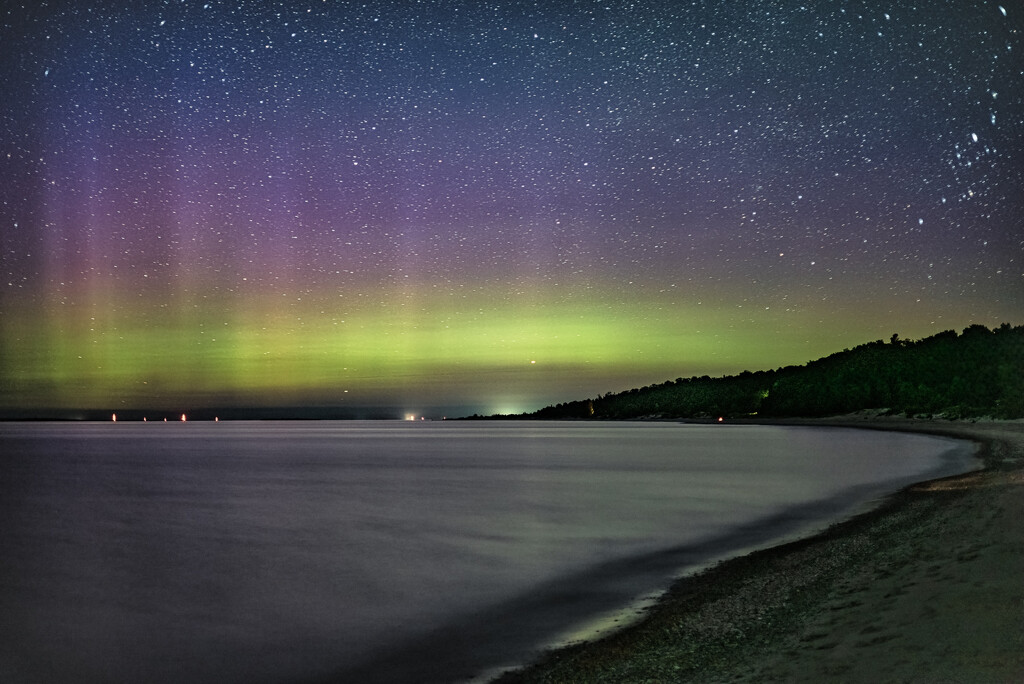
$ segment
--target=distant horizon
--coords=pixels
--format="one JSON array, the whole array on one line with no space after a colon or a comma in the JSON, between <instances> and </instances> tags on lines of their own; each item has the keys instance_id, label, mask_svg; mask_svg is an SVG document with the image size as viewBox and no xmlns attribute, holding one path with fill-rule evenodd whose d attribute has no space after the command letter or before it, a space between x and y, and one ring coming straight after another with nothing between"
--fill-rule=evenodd
<instances>
[{"instance_id":1,"label":"distant horizon","mask_svg":"<svg viewBox=\"0 0 1024 684\"><path fill-rule=\"evenodd\" d=\"M26 407L0 407L0 421L46 421L112 421L135 422L181 422L184 415L186 421L245 420L392 420L401 421L458 419L477 416L482 417L530 413L557 403L570 402L596 396L604 392L594 392L587 395L561 396L541 402L531 403L515 410L489 410L481 404L402 404L348 405L324 403L268 404L207 404L169 401L149 406L65 407L50 406ZM788 366L801 366L862 344L879 341L885 342L887 338L877 338L833 350L818 357L805 359L801 362L771 367L750 367L731 373L712 375L705 373L661 378L645 383L611 389L607 392L617 393L674 380L680 377L732 377L745 372L753 373L776 370ZM894 332L898 339L912 341L950 330L945 329L920 338L909 338ZM1003 321L1005 325L1016 326L1013 322Z\"/></svg>"},{"instance_id":2,"label":"distant horizon","mask_svg":"<svg viewBox=\"0 0 1024 684\"><path fill-rule=\"evenodd\" d=\"M410 413L396 407L283 406L276 407L257 406L232 406L177 410L123 409L116 410L91 408L77 409L72 408L8 409L0 409L0 421L23 422L149 422L160 423L279 420L285 421L352 420L413 422L464 418L473 414L454 412L434 411L418 414Z\"/></svg>"}]
</instances>

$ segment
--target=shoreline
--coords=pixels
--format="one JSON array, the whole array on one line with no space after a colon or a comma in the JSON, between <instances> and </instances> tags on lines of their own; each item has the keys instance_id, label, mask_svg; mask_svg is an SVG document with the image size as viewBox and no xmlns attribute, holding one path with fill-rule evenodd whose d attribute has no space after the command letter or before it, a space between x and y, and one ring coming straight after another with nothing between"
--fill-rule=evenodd
<instances>
[{"instance_id":1,"label":"shoreline","mask_svg":"<svg viewBox=\"0 0 1024 684\"><path fill-rule=\"evenodd\" d=\"M813 535L726 560L698 574L679 579L641 618L603 638L552 650L531 665L496 676L495 683L666 681L955 681L1024 682L1024 480L1024 421L943 422L911 419L847 416L826 419L744 420L733 423L857 428L910 432L970 440L978 443L983 469L913 484L883 499L880 505Z\"/></svg>"}]
</instances>

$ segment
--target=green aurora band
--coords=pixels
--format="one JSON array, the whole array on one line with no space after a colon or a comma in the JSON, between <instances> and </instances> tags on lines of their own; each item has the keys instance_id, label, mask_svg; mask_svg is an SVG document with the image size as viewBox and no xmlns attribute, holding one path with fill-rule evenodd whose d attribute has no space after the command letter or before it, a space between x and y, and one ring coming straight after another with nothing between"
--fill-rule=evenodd
<instances>
[{"instance_id":1,"label":"green aurora band","mask_svg":"<svg viewBox=\"0 0 1024 684\"><path fill-rule=\"evenodd\" d=\"M413 292L347 310L344 315L332 313L328 296L274 297L270 293L230 302L193 297L173 308L122 294L111 288L95 288L88 306L64 307L53 301L39 310L8 312L0 337L6 381L0 403L5 408L155 408L172 410L231 405L288 405L389 406L421 413L453 407L476 407L484 413L514 413L573 396L592 395L692 375L733 373L799 363L890 333L881 329L865 336L866 310L855 311L847 324L822 326L820 309L792 307L781 316L759 303L744 307L711 302L678 304L678 297L645 295L632 302L596 297L581 301L534 294L521 303L495 295L419 295ZM898 331L904 336L929 334L935 327L919 321L915 329Z\"/></svg>"}]
</instances>

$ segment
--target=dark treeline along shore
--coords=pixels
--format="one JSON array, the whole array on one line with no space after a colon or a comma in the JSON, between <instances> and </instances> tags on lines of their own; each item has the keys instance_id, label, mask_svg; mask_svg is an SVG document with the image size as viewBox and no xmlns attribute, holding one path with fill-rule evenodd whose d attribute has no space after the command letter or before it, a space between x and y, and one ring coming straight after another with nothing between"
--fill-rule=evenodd
<instances>
[{"instance_id":1,"label":"dark treeline along shore","mask_svg":"<svg viewBox=\"0 0 1024 684\"><path fill-rule=\"evenodd\" d=\"M830 416L875 409L887 414L926 415L953 419L989 416L996 418L1024 418L1024 326L1003 325L994 330L975 324L958 333L948 330L920 340L903 340L895 333L888 341L878 340L801 365L715 378L693 377L546 407L532 413L491 418L548 419L597 419L745 417L809 417Z\"/></svg>"}]
</instances>

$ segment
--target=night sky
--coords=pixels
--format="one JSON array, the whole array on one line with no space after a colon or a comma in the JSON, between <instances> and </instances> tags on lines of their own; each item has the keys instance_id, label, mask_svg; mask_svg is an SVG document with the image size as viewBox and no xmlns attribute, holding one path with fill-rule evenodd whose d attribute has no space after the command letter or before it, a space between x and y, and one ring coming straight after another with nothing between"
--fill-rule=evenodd
<instances>
[{"instance_id":1,"label":"night sky","mask_svg":"<svg viewBox=\"0 0 1024 684\"><path fill-rule=\"evenodd\" d=\"M387 406L414 413L519 411L691 375L718 375L795 364L893 334L912 339L972 324L1024 323L1024 5L1021 0L898 2L467 2L59 1L4 4L0 37L0 407L187 408L235 405Z\"/></svg>"}]
</instances>

